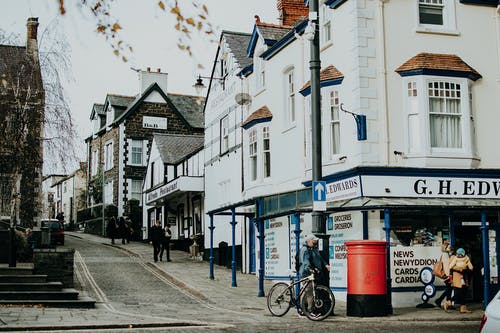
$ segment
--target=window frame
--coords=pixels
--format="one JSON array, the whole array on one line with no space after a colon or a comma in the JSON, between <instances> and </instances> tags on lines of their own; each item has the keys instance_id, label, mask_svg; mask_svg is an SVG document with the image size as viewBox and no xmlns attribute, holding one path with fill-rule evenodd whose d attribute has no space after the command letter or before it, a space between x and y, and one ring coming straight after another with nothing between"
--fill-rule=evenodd
<instances>
[{"instance_id":1,"label":"window frame","mask_svg":"<svg viewBox=\"0 0 500 333\"><path fill-rule=\"evenodd\" d=\"M229 150L229 126L230 128L229 119L229 115L230 114L226 115L220 119L220 153L218 154L222 155L228 152Z\"/></svg>"},{"instance_id":2,"label":"window frame","mask_svg":"<svg viewBox=\"0 0 500 333\"><path fill-rule=\"evenodd\" d=\"M285 119L286 123L286 127L290 127L295 125L297 116L297 102L296 97L297 95L295 77L295 67L287 67L284 72L284 81L285 101L286 115Z\"/></svg>"},{"instance_id":3,"label":"window frame","mask_svg":"<svg viewBox=\"0 0 500 333\"><path fill-rule=\"evenodd\" d=\"M263 179L271 177L271 157L270 136L270 130L269 126L266 126L262 127L262 149Z\"/></svg>"},{"instance_id":4,"label":"window frame","mask_svg":"<svg viewBox=\"0 0 500 333\"><path fill-rule=\"evenodd\" d=\"M140 207L142 204L142 180L140 179L130 179L130 192L129 200L136 199L138 199ZM134 191L134 184L139 184L138 186L138 190L140 191ZM138 193L138 198L134 198L134 194L137 195Z\"/></svg>"},{"instance_id":5,"label":"window frame","mask_svg":"<svg viewBox=\"0 0 500 333\"><path fill-rule=\"evenodd\" d=\"M416 4L416 22L417 32L431 33L438 33L454 35L458 35L460 33L457 31L456 20L456 9L455 0L442 0L442 19L443 23L441 24L421 23L420 12L421 6L433 6L433 4L422 4L421 1L430 1L428 0L417 0L415 6Z\"/></svg>"},{"instance_id":6,"label":"window frame","mask_svg":"<svg viewBox=\"0 0 500 333\"><path fill-rule=\"evenodd\" d=\"M254 66L255 80L255 84L256 94L257 94L264 90L266 85L265 65L265 61L261 56L261 54L266 50L260 50L254 57Z\"/></svg>"},{"instance_id":7,"label":"window frame","mask_svg":"<svg viewBox=\"0 0 500 333\"><path fill-rule=\"evenodd\" d=\"M329 6L323 4L321 10L321 17L320 21L321 25L321 32L320 30L321 42L322 46L326 46L328 44L332 42L332 23L331 25L332 17L332 11Z\"/></svg>"},{"instance_id":8,"label":"window frame","mask_svg":"<svg viewBox=\"0 0 500 333\"><path fill-rule=\"evenodd\" d=\"M130 165L137 166L143 166L144 154L143 140L133 139L131 139L130 146ZM134 153L134 148L140 148L140 162L138 163L134 162L134 155L137 155L137 153Z\"/></svg>"},{"instance_id":9,"label":"window frame","mask_svg":"<svg viewBox=\"0 0 500 333\"><path fill-rule=\"evenodd\" d=\"M258 166L257 162L258 158L257 157L258 153L257 136L257 132L255 128L251 128L248 134L249 138L249 169L250 171L249 176L249 180L252 181L256 181L258 177Z\"/></svg>"},{"instance_id":10,"label":"window frame","mask_svg":"<svg viewBox=\"0 0 500 333\"><path fill-rule=\"evenodd\" d=\"M114 159L113 142L112 140L105 142L104 149L104 170L106 171L111 170L114 166Z\"/></svg>"},{"instance_id":11,"label":"window frame","mask_svg":"<svg viewBox=\"0 0 500 333\"><path fill-rule=\"evenodd\" d=\"M329 150L331 157L341 154L341 132L340 107L340 101L339 92L337 89L333 89L328 92L327 97L328 101L329 115L329 127L328 125L329 131L328 130L329 139ZM333 140L336 139L334 131L334 127L337 127L338 135L338 140ZM336 112L337 116L337 120L332 117L332 112Z\"/></svg>"}]
</instances>

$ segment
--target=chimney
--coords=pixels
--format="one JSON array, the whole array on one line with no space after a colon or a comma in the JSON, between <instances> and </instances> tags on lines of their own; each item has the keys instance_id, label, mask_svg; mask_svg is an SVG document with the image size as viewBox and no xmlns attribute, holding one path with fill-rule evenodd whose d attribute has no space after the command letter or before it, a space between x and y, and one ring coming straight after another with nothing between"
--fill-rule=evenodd
<instances>
[{"instance_id":1,"label":"chimney","mask_svg":"<svg viewBox=\"0 0 500 333\"><path fill-rule=\"evenodd\" d=\"M140 93L143 94L152 84L157 83L163 92L163 93L167 94L167 81L168 73L162 73L160 68L157 68L156 73L155 71L151 71L151 67L147 67L146 71L141 70L139 73L140 89Z\"/></svg>"},{"instance_id":2,"label":"chimney","mask_svg":"<svg viewBox=\"0 0 500 333\"><path fill-rule=\"evenodd\" d=\"M279 20L281 25L289 26L293 26L298 21L307 18L309 10L305 5L304 0L277 0L277 7L279 15Z\"/></svg>"},{"instance_id":3,"label":"chimney","mask_svg":"<svg viewBox=\"0 0 500 333\"><path fill-rule=\"evenodd\" d=\"M38 22L38 18L28 18L27 23L27 31L26 50L27 54L37 63L39 62L38 52L37 37L37 31L39 23Z\"/></svg>"}]
</instances>

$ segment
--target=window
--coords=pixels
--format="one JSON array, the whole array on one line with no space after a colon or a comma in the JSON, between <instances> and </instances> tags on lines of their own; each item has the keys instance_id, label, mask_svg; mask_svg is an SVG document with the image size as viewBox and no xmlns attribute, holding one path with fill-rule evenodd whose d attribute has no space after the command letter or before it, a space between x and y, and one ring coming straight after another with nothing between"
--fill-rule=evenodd
<instances>
[{"instance_id":1,"label":"window","mask_svg":"<svg viewBox=\"0 0 500 333\"><path fill-rule=\"evenodd\" d=\"M286 99L287 117L288 123L291 124L295 123L296 118L295 109L295 89L294 74L294 70L293 68L289 70L288 70L285 75L286 79L286 95L287 101Z\"/></svg>"},{"instance_id":2,"label":"window","mask_svg":"<svg viewBox=\"0 0 500 333\"><path fill-rule=\"evenodd\" d=\"M257 179L257 144L256 131L257 130L253 129L249 132L249 148L250 170L250 180L254 181L255 180Z\"/></svg>"},{"instance_id":3,"label":"window","mask_svg":"<svg viewBox=\"0 0 500 333\"><path fill-rule=\"evenodd\" d=\"M110 181L106 181L104 184L104 203L107 204L112 204L113 202L113 182L112 180Z\"/></svg>"},{"instance_id":4,"label":"window","mask_svg":"<svg viewBox=\"0 0 500 333\"><path fill-rule=\"evenodd\" d=\"M420 143L420 139L421 133L419 124L418 95L417 83L414 81L409 81L407 84L408 112L408 132L409 152L411 153L420 151L421 148Z\"/></svg>"},{"instance_id":5,"label":"window","mask_svg":"<svg viewBox=\"0 0 500 333\"><path fill-rule=\"evenodd\" d=\"M339 107L339 100L338 91L331 91L329 95L330 120L330 129L331 151L332 154L340 154L340 130Z\"/></svg>"},{"instance_id":6,"label":"window","mask_svg":"<svg viewBox=\"0 0 500 333\"><path fill-rule=\"evenodd\" d=\"M150 188L154 187L155 183L155 162L152 162L151 165L151 170L150 168L151 173L150 176Z\"/></svg>"},{"instance_id":7,"label":"window","mask_svg":"<svg viewBox=\"0 0 500 333\"><path fill-rule=\"evenodd\" d=\"M92 153L91 175L93 176L97 174L98 173L99 161L99 152L98 150L94 150Z\"/></svg>"},{"instance_id":8,"label":"window","mask_svg":"<svg viewBox=\"0 0 500 333\"><path fill-rule=\"evenodd\" d=\"M455 0L418 0L418 25L427 31L434 28L437 32L445 30L451 32L456 29L455 22Z\"/></svg>"},{"instance_id":9,"label":"window","mask_svg":"<svg viewBox=\"0 0 500 333\"><path fill-rule=\"evenodd\" d=\"M269 127L265 126L267 127L263 127L263 164L264 162L263 168L264 178L270 177L271 175L271 163L270 142Z\"/></svg>"},{"instance_id":10,"label":"window","mask_svg":"<svg viewBox=\"0 0 500 333\"><path fill-rule=\"evenodd\" d=\"M443 25L443 0L419 0L419 22L422 24L426 24Z\"/></svg>"},{"instance_id":11,"label":"window","mask_svg":"<svg viewBox=\"0 0 500 333\"><path fill-rule=\"evenodd\" d=\"M222 154L228 151L229 149L229 117L227 114L225 117L221 119L220 124L220 135L221 139L220 148L220 154Z\"/></svg>"},{"instance_id":12,"label":"window","mask_svg":"<svg viewBox=\"0 0 500 333\"><path fill-rule=\"evenodd\" d=\"M428 82L429 109L431 147L448 148L462 148L461 116L460 97L460 84L451 82L441 81Z\"/></svg>"},{"instance_id":13,"label":"window","mask_svg":"<svg viewBox=\"0 0 500 333\"><path fill-rule=\"evenodd\" d=\"M131 164L134 165L139 165L139 166L143 164L143 141L141 140L131 140Z\"/></svg>"},{"instance_id":14,"label":"window","mask_svg":"<svg viewBox=\"0 0 500 333\"><path fill-rule=\"evenodd\" d=\"M332 36L331 35L331 20L330 15L332 10L327 5L323 5L321 11L321 20L320 18L321 26L321 30L320 34L321 38L321 43L326 44L331 41Z\"/></svg>"},{"instance_id":15,"label":"window","mask_svg":"<svg viewBox=\"0 0 500 333\"><path fill-rule=\"evenodd\" d=\"M263 89L264 89L265 85L265 64L264 60L260 56L263 52L263 51L259 53L259 54L255 56L255 60L254 62L255 66L255 70L254 72L256 76L255 77L255 82L256 92L258 92Z\"/></svg>"},{"instance_id":16,"label":"window","mask_svg":"<svg viewBox=\"0 0 500 333\"><path fill-rule=\"evenodd\" d=\"M143 204L142 203L142 180L140 180L132 179L130 185L131 185L130 192L130 199L134 199L139 201L139 205Z\"/></svg>"},{"instance_id":17,"label":"window","mask_svg":"<svg viewBox=\"0 0 500 333\"><path fill-rule=\"evenodd\" d=\"M114 142L110 141L105 144L105 148L104 152L105 156L104 167L105 170L109 170L113 168L113 143Z\"/></svg>"}]
</instances>

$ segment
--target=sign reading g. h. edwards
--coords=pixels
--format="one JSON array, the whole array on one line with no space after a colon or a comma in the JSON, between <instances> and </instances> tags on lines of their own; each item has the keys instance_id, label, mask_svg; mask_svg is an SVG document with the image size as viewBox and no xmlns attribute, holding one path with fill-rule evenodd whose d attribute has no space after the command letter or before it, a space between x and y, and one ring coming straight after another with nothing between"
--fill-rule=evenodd
<instances>
[{"instance_id":1,"label":"sign reading g. h. edwards","mask_svg":"<svg viewBox=\"0 0 500 333\"><path fill-rule=\"evenodd\" d=\"M361 176L364 196L403 197L440 198L500 198L500 179L488 178L469 178L447 177L412 177L390 176Z\"/></svg>"}]
</instances>

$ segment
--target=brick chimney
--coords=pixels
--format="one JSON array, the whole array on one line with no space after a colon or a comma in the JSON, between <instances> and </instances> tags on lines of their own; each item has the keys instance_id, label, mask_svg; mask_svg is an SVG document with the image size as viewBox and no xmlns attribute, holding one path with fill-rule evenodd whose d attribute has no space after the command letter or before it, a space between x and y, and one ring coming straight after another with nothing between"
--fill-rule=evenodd
<instances>
[{"instance_id":1,"label":"brick chimney","mask_svg":"<svg viewBox=\"0 0 500 333\"><path fill-rule=\"evenodd\" d=\"M292 26L299 20L304 19L308 17L308 7L306 7L304 0L277 0L277 7L279 15L279 20L281 25L288 26Z\"/></svg>"},{"instance_id":2,"label":"brick chimney","mask_svg":"<svg viewBox=\"0 0 500 333\"><path fill-rule=\"evenodd\" d=\"M37 37L37 31L39 23L38 22L38 18L28 18L27 23L27 29L26 50L27 54L37 63L39 62L38 52Z\"/></svg>"}]
</instances>

